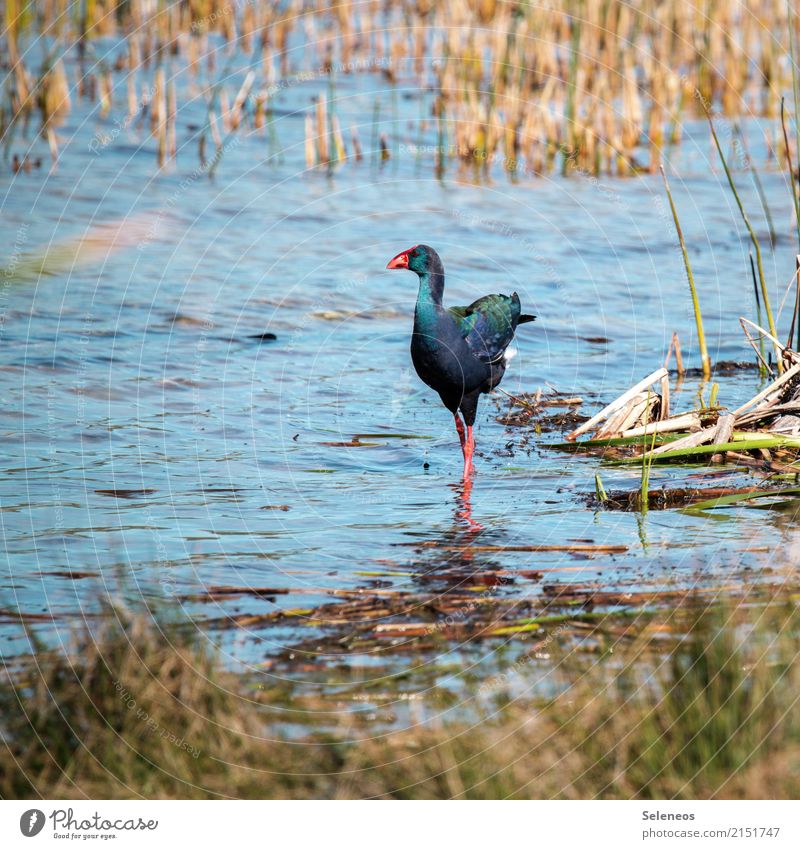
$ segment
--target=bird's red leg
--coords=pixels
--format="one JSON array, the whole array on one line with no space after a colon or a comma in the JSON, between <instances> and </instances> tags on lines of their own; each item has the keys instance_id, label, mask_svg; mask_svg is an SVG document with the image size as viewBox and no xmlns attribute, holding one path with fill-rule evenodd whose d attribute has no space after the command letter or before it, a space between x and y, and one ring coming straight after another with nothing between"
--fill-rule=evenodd
<instances>
[{"instance_id":1,"label":"bird's red leg","mask_svg":"<svg viewBox=\"0 0 800 849\"><path fill-rule=\"evenodd\" d=\"M465 435L464 426L457 411L454 416L456 427L458 433L462 451L463 454L465 451L466 437Z\"/></svg>"},{"instance_id":2,"label":"bird's red leg","mask_svg":"<svg viewBox=\"0 0 800 849\"><path fill-rule=\"evenodd\" d=\"M475 445L472 426L467 426L466 437L466 441L464 447L464 470L463 474L465 480L468 478L473 469L472 461Z\"/></svg>"}]
</instances>

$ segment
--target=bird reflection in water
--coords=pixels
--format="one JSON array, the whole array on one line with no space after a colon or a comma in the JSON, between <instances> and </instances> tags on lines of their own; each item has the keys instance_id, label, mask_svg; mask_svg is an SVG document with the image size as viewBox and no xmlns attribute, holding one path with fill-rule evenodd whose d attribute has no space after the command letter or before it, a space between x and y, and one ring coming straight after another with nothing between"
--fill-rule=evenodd
<instances>
[{"instance_id":1,"label":"bird reflection in water","mask_svg":"<svg viewBox=\"0 0 800 849\"><path fill-rule=\"evenodd\" d=\"M484 530L484 526L479 522L473 518L471 501L473 482L472 477L466 477L460 483L453 486L456 492L456 505L455 516L456 524L464 526L464 532L465 542L469 540Z\"/></svg>"},{"instance_id":2,"label":"bird reflection in water","mask_svg":"<svg viewBox=\"0 0 800 849\"><path fill-rule=\"evenodd\" d=\"M472 495L473 480L469 478L449 485L454 494L453 524L438 535L436 539L427 541L420 549L423 559L422 565L426 583L433 577L444 578L446 587L460 587L465 581L471 584L477 583L496 584L499 577L493 573L503 567L489 553L497 550L497 528L488 529L473 516ZM491 536L493 544L487 545L486 534Z\"/></svg>"}]
</instances>

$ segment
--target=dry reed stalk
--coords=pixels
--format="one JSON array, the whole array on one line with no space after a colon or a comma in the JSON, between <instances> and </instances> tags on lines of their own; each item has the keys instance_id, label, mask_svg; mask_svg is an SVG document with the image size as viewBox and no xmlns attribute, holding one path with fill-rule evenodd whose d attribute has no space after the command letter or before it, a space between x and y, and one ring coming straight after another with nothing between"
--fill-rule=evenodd
<instances>
[{"instance_id":1,"label":"dry reed stalk","mask_svg":"<svg viewBox=\"0 0 800 849\"><path fill-rule=\"evenodd\" d=\"M127 118L128 122L132 121L138 113L139 109L136 92L136 83L134 73L129 73L126 81L127 101L128 111Z\"/></svg>"},{"instance_id":2,"label":"dry reed stalk","mask_svg":"<svg viewBox=\"0 0 800 849\"><path fill-rule=\"evenodd\" d=\"M730 413L721 413L710 444L718 445L724 445L728 444L732 441L734 428L736 421L736 416ZM724 458L724 454L714 454L711 458L711 462L721 462Z\"/></svg>"},{"instance_id":3,"label":"dry reed stalk","mask_svg":"<svg viewBox=\"0 0 800 849\"><path fill-rule=\"evenodd\" d=\"M660 368L629 389L576 429L566 436L567 441L573 441L579 436L587 432L609 416L625 405L638 394L660 380L667 373L665 368Z\"/></svg>"},{"instance_id":4,"label":"dry reed stalk","mask_svg":"<svg viewBox=\"0 0 800 849\"><path fill-rule=\"evenodd\" d=\"M113 84L110 70L106 68L100 72L99 77L100 105L100 110L102 117L106 118L109 114L112 106L112 92Z\"/></svg>"},{"instance_id":5,"label":"dry reed stalk","mask_svg":"<svg viewBox=\"0 0 800 849\"><path fill-rule=\"evenodd\" d=\"M677 332L673 332L672 343L674 349L676 361L676 367L678 375L681 376L685 374L685 370L683 362L679 337Z\"/></svg>"},{"instance_id":6,"label":"dry reed stalk","mask_svg":"<svg viewBox=\"0 0 800 849\"><path fill-rule=\"evenodd\" d=\"M746 326L742 326L748 343L753 349L759 362L759 370L760 374L764 375L768 374L774 376L774 371L764 356L763 347L763 337L759 336L759 346L757 346L755 341Z\"/></svg>"},{"instance_id":7,"label":"dry reed stalk","mask_svg":"<svg viewBox=\"0 0 800 849\"><path fill-rule=\"evenodd\" d=\"M254 98L253 125L255 129L263 129L265 124L266 106L268 97L265 92L259 92Z\"/></svg>"},{"instance_id":8,"label":"dry reed stalk","mask_svg":"<svg viewBox=\"0 0 800 849\"><path fill-rule=\"evenodd\" d=\"M781 387L800 373L800 363L795 363L779 377L763 390L756 395L747 402L733 411L733 416L738 416L752 407L756 405L763 405L769 397L777 392Z\"/></svg>"},{"instance_id":9,"label":"dry reed stalk","mask_svg":"<svg viewBox=\"0 0 800 849\"><path fill-rule=\"evenodd\" d=\"M168 158L175 159L177 150L176 133L177 97L174 79L170 79L167 92L167 97L168 149Z\"/></svg>"},{"instance_id":10,"label":"dry reed stalk","mask_svg":"<svg viewBox=\"0 0 800 849\"><path fill-rule=\"evenodd\" d=\"M648 423L640 426L622 431L619 436L629 438L662 433L678 432L688 430L697 430L701 425L701 418L695 413L691 412L674 416L670 418ZM677 442L668 444L673 448Z\"/></svg>"},{"instance_id":11,"label":"dry reed stalk","mask_svg":"<svg viewBox=\"0 0 800 849\"><path fill-rule=\"evenodd\" d=\"M231 109L229 124L230 130L235 130L241 125L243 109L246 101L255 80L255 73L251 69L246 76L237 94Z\"/></svg>"},{"instance_id":12,"label":"dry reed stalk","mask_svg":"<svg viewBox=\"0 0 800 849\"><path fill-rule=\"evenodd\" d=\"M698 431L653 449L648 454L653 457L669 452L683 450L700 446L709 443L713 438L716 431L716 426L712 426Z\"/></svg>"},{"instance_id":13,"label":"dry reed stalk","mask_svg":"<svg viewBox=\"0 0 800 849\"><path fill-rule=\"evenodd\" d=\"M185 57L193 78L204 58L210 72L217 57L208 33L219 33L230 47L250 52L258 39L264 85L274 84L277 64L281 75L288 77L290 38L302 45L302 62L311 69L330 67L335 60L364 63L365 72L379 69L390 82L408 66L425 86L426 56L443 57L431 71L438 96L437 120L454 128L457 160L487 174L492 160L501 150L508 172L546 173L556 168L588 174L628 175L658 167L664 142L678 143L684 115L696 114L701 104L719 103L724 114L774 113L788 79L785 52L794 57L794 40L785 37L797 27L791 6L782 0L698 0L580 0L552 0L543 6L479 0L456 0L447 4L370 0L329 4L281 5L202 0L185 3L103 3L87 0L81 20L56 15L46 2L36 22L43 30L68 36L83 50L95 35L120 34L127 38L129 74L168 52ZM5 9L15 115L27 107L31 87L17 47L20 26L29 26L20 0L8 0ZM88 92L99 82L102 109L109 109L109 77L85 80ZM230 120L223 93L221 117L227 133L242 121L237 113ZM317 136L332 159L337 142L330 130ZM445 156L436 153L436 170L443 168ZM128 111L133 104L128 86Z\"/></svg>"},{"instance_id":14,"label":"dry reed stalk","mask_svg":"<svg viewBox=\"0 0 800 849\"><path fill-rule=\"evenodd\" d=\"M242 22L240 30L239 46L244 53L249 54L252 50L252 39L255 28L255 15L252 3L245 3L242 8Z\"/></svg>"},{"instance_id":15,"label":"dry reed stalk","mask_svg":"<svg viewBox=\"0 0 800 849\"><path fill-rule=\"evenodd\" d=\"M346 158L346 151L344 141L341 130L338 116L334 114L332 117L332 133L331 133L337 162L343 162Z\"/></svg>"},{"instance_id":16,"label":"dry reed stalk","mask_svg":"<svg viewBox=\"0 0 800 849\"><path fill-rule=\"evenodd\" d=\"M604 425L597 430L593 438L601 440L616 436L630 429L645 416L649 414L651 405L651 394L642 392L630 398L620 410L610 415Z\"/></svg>"},{"instance_id":17,"label":"dry reed stalk","mask_svg":"<svg viewBox=\"0 0 800 849\"><path fill-rule=\"evenodd\" d=\"M223 148L223 143L217 122L217 118L216 114L213 110L209 112L209 126L212 138L215 145L215 154L218 158L221 156Z\"/></svg>"},{"instance_id":18,"label":"dry reed stalk","mask_svg":"<svg viewBox=\"0 0 800 849\"><path fill-rule=\"evenodd\" d=\"M306 167L310 169L316 165L316 147L314 139L313 118L308 113L305 117L305 157Z\"/></svg>"},{"instance_id":19,"label":"dry reed stalk","mask_svg":"<svg viewBox=\"0 0 800 849\"><path fill-rule=\"evenodd\" d=\"M360 162L363 158L363 154L361 144L359 139L357 127L353 125L351 132L351 139L353 150L355 160Z\"/></svg>"},{"instance_id":20,"label":"dry reed stalk","mask_svg":"<svg viewBox=\"0 0 800 849\"><path fill-rule=\"evenodd\" d=\"M56 134L52 126L48 124L46 128L46 133L51 159L51 170L54 170L56 166L58 158L58 146Z\"/></svg>"},{"instance_id":21,"label":"dry reed stalk","mask_svg":"<svg viewBox=\"0 0 800 849\"><path fill-rule=\"evenodd\" d=\"M661 390L661 400L660 417L662 420L670 418L670 388L669 375L667 374L662 377L660 382Z\"/></svg>"},{"instance_id":22,"label":"dry reed stalk","mask_svg":"<svg viewBox=\"0 0 800 849\"><path fill-rule=\"evenodd\" d=\"M231 113L231 109L229 100L227 90L223 85L219 90L219 103L220 119L223 129L226 134L232 132Z\"/></svg>"},{"instance_id":23,"label":"dry reed stalk","mask_svg":"<svg viewBox=\"0 0 800 849\"><path fill-rule=\"evenodd\" d=\"M151 129L157 140L157 159L159 167L163 167L166 161L167 148L166 131L167 119L165 83L165 75L163 67L158 67L155 73L151 117Z\"/></svg>"},{"instance_id":24,"label":"dry reed stalk","mask_svg":"<svg viewBox=\"0 0 800 849\"><path fill-rule=\"evenodd\" d=\"M316 105L316 136L317 154L316 158L317 164L328 164L330 161L330 156L328 140L327 102L325 94L321 94L318 99Z\"/></svg>"},{"instance_id":25,"label":"dry reed stalk","mask_svg":"<svg viewBox=\"0 0 800 849\"><path fill-rule=\"evenodd\" d=\"M800 354L789 348L784 346L779 340L758 324L743 317L738 318L744 330L748 325L756 330L759 334L770 341L775 345L776 349L782 357L793 362L800 362Z\"/></svg>"}]
</instances>

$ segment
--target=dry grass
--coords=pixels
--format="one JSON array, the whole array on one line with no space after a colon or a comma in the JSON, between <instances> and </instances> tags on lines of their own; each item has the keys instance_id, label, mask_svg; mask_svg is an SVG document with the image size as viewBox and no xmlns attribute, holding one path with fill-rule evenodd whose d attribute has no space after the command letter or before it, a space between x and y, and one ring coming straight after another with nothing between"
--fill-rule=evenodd
<instances>
[{"instance_id":1,"label":"dry grass","mask_svg":"<svg viewBox=\"0 0 800 849\"><path fill-rule=\"evenodd\" d=\"M280 721L314 706L297 692L253 689L251 681L232 675L190 641L139 617L109 627L95 640L83 634L72 661L46 654L0 689L0 726L6 749L0 763L0 794L5 798L32 797L269 798L293 797L490 798L611 798L796 797L800 791L800 666L797 659L798 614L794 606L705 612L694 620L654 623L635 641L617 640L614 653L594 662L566 656L557 674L566 690L549 702L508 693L523 692L542 668L525 655L502 675L477 684L460 715L444 722L429 720L415 727L356 740L344 732L285 738Z\"/></svg>"}]
</instances>

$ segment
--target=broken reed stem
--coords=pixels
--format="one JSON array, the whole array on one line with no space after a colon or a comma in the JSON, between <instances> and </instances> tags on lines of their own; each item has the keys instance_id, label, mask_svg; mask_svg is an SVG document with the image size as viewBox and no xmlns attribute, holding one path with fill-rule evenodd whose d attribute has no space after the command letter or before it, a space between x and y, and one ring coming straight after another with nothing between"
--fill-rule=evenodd
<instances>
[{"instance_id":1,"label":"broken reed stem","mask_svg":"<svg viewBox=\"0 0 800 849\"><path fill-rule=\"evenodd\" d=\"M685 374L685 370L682 358L681 348L677 332L673 332L672 341L675 353L677 371L679 376L683 376Z\"/></svg>"},{"instance_id":2,"label":"broken reed stem","mask_svg":"<svg viewBox=\"0 0 800 849\"><path fill-rule=\"evenodd\" d=\"M660 414L660 420L668 419L670 415L670 392L669 375L667 374L661 378L661 388L662 398Z\"/></svg>"},{"instance_id":3,"label":"broken reed stem","mask_svg":"<svg viewBox=\"0 0 800 849\"><path fill-rule=\"evenodd\" d=\"M747 402L732 412L734 416L738 416L776 391L787 382L800 372L800 363L796 363L786 371L772 383Z\"/></svg>"},{"instance_id":4,"label":"broken reed stem","mask_svg":"<svg viewBox=\"0 0 800 849\"><path fill-rule=\"evenodd\" d=\"M761 352L756 346L755 341L745 326L743 324L742 326L748 342L754 350L759 361L759 370L761 374L774 374L773 370L765 358L763 351L763 337L759 335L759 339L761 343Z\"/></svg>"},{"instance_id":5,"label":"broken reed stem","mask_svg":"<svg viewBox=\"0 0 800 849\"><path fill-rule=\"evenodd\" d=\"M47 139L51 157L51 172L56 169L58 157L58 146L56 134L52 126L48 125L46 131Z\"/></svg>"},{"instance_id":6,"label":"broken reed stem","mask_svg":"<svg viewBox=\"0 0 800 849\"><path fill-rule=\"evenodd\" d=\"M532 409L536 409L536 403L532 404L521 398L510 393L499 387L496 387L497 391L505 395L510 399L516 404L520 406L525 407Z\"/></svg>"},{"instance_id":7,"label":"broken reed stem","mask_svg":"<svg viewBox=\"0 0 800 849\"><path fill-rule=\"evenodd\" d=\"M707 349L702 317L697 292L690 261L678 215L670 189L664 167L661 164L660 169L668 198L676 230L681 248L692 300L694 311L701 357L703 376L707 379L711 374L711 364Z\"/></svg>"},{"instance_id":8,"label":"broken reed stem","mask_svg":"<svg viewBox=\"0 0 800 849\"><path fill-rule=\"evenodd\" d=\"M794 283L796 295L794 307L792 313L792 318L787 340L786 348L791 348L793 338L798 318L798 310L800 307L800 291L798 288L798 273L800 273L800 266L798 266L798 260L800 257L796 256L796 269L787 289L786 298L792 286Z\"/></svg>"},{"instance_id":9,"label":"broken reed stem","mask_svg":"<svg viewBox=\"0 0 800 849\"><path fill-rule=\"evenodd\" d=\"M305 119L305 160L307 169L312 169L316 163L316 159L315 146L313 132L313 120L311 114L306 114Z\"/></svg>"},{"instance_id":10,"label":"broken reed stem","mask_svg":"<svg viewBox=\"0 0 800 849\"><path fill-rule=\"evenodd\" d=\"M663 366L629 389L565 437L566 441L574 441L577 437L590 430L610 415L618 410L639 393L661 379L667 372Z\"/></svg>"},{"instance_id":11,"label":"broken reed stem","mask_svg":"<svg viewBox=\"0 0 800 849\"><path fill-rule=\"evenodd\" d=\"M676 415L671 418L642 425L622 431L619 435L624 438L633 438L645 435L671 433L687 430L692 430L701 426L701 419L695 411Z\"/></svg>"},{"instance_id":12,"label":"broken reed stem","mask_svg":"<svg viewBox=\"0 0 800 849\"><path fill-rule=\"evenodd\" d=\"M596 497L599 503L604 503L609 499L603 485L601 477L598 471L595 474L595 491Z\"/></svg>"},{"instance_id":13,"label":"broken reed stem","mask_svg":"<svg viewBox=\"0 0 800 849\"><path fill-rule=\"evenodd\" d=\"M777 335L769 299L768 291L764 274L760 245L747 215L733 179L716 132L711 114L707 106L703 103L713 139L722 163L728 182L736 201L741 215L749 234L755 252L763 302L771 335L774 339ZM777 366L779 371L782 371L783 365L781 360L779 347L776 347Z\"/></svg>"},{"instance_id":14,"label":"broken reed stem","mask_svg":"<svg viewBox=\"0 0 800 849\"><path fill-rule=\"evenodd\" d=\"M788 358L794 363L800 362L800 354L791 349L787 348L775 337L764 328L745 318L740 316L739 320L742 327L746 324L752 327L774 344L782 356Z\"/></svg>"}]
</instances>

